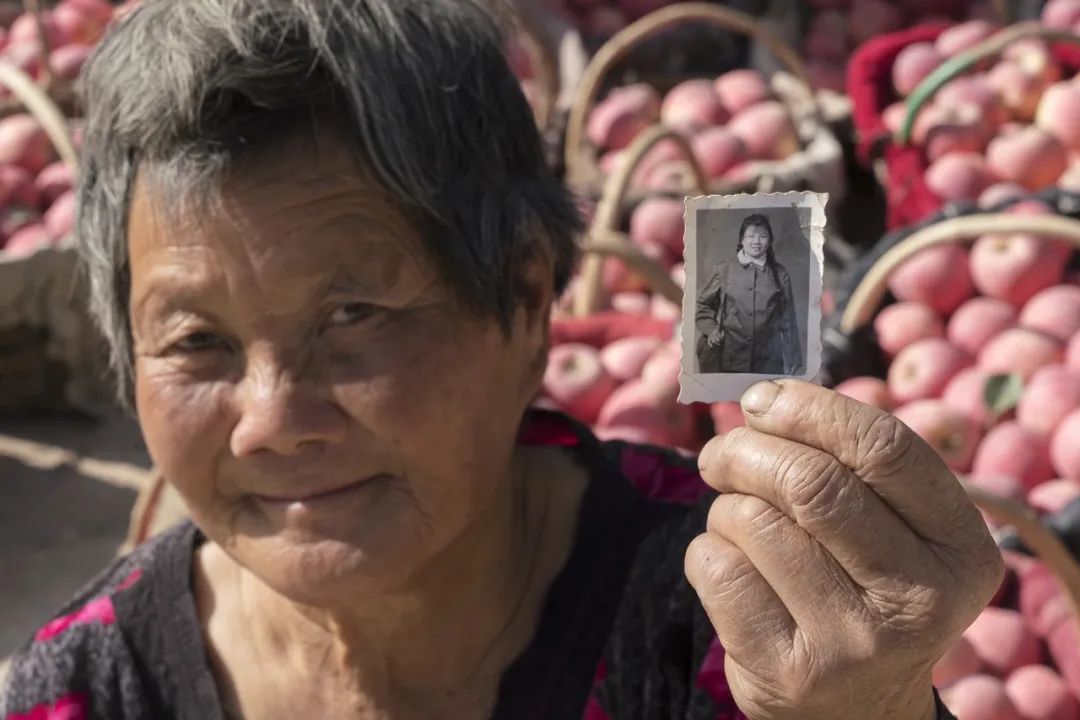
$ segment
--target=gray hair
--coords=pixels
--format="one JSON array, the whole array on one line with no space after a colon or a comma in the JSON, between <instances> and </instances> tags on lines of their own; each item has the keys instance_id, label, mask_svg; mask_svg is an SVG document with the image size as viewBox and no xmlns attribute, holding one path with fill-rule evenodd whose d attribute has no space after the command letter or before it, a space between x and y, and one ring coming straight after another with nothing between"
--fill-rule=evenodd
<instances>
[{"instance_id":1,"label":"gray hair","mask_svg":"<svg viewBox=\"0 0 1080 720\"><path fill-rule=\"evenodd\" d=\"M497 318L506 333L521 292L520 281L527 261L539 252L554 257L554 290L561 293L569 278L581 221L568 194L544 165L541 143L529 107L502 54L504 29L480 0L148 0L110 30L84 70L81 91L87 111L83 172L78 193L77 221L83 265L89 279L91 312L107 340L120 403L133 408L133 348L129 312L130 276L127 247L128 209L137 172L152 167L156 182L167 182L170 198L207 195L224 174L314 120L335 124L355 154L424 230L426 248L447 281L470 307Z\"/></svg>"}]
</instances>

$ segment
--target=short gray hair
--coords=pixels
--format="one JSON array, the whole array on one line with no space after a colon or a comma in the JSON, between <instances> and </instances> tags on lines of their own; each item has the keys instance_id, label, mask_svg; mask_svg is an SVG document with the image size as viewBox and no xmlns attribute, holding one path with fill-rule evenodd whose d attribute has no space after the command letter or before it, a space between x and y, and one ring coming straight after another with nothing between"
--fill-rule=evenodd
<instances>
[{"instance_id":1,"label":"short gray hair","mask_svg":"<svg viewBox=\"0 0 1080 720\"><path fill-rule=\"evenodd\" d=\"M520 294L520 281L526 262L540 250L554 257L555 291L561 293L569 279L581 222L570 196L544 165L542 145L529 107L502 54L504 28L481 0L148 0L110 30L83 71L81 90L87 113L83 166L77 213L81 253L90 288L90 310L108 342L120 403L132 409L134 373L129 311L130 279L127 245L129 207L136 174L149 165L170 184L170 193L204 193L229 169L316 118L337 125L353 151L424 230L427 249L448 282L470 307L497 318L506 333Z\"/></svg>"}]
</instances>

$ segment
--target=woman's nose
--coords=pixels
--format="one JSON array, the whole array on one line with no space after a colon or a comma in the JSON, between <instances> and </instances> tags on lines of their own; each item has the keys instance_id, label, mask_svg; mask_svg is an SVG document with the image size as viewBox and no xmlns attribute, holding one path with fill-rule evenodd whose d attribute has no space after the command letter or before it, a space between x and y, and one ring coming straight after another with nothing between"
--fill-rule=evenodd
<instances>
[{"instance_id":1,"label":"woman's nose","mask_svg":"<svg viewBox=\"0 0 1080 720\"><path fill-rule=\"evenodd\" d=\"M231 449L235 457L246 457L263 450L283 455L292 455L300 452L306 447L343 442L346 437L348 418L341 408L322 394L313 384L291 378L284 374L278 374L272 378L247 378L239 394L239 420L231 435Z\"/></svg>"}]
</instances>

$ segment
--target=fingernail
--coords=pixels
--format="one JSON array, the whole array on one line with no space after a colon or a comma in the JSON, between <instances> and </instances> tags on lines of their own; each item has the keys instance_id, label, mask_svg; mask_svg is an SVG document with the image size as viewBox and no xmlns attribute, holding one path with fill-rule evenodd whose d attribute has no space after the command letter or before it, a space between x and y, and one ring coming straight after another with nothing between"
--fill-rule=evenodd
<instances>
[{"instance_id":1,"label":"fingernail","mask_svg":"<svg viewBox=\"0 0 1080 720\"><path fill-rule=\"evenodd\" d=\"M767 413L778 395L781 388L779 384L773 381L765 381L752 386L742 397L741 405L745 412L755 415L763 415Z\"/></svg>"}]
</instances>

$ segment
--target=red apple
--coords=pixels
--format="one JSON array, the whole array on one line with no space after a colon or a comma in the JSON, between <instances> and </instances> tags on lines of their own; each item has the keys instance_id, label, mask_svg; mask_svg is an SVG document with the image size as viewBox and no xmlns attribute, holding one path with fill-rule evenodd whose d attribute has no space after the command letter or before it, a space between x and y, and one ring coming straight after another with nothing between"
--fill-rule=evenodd
<instances>
[{"instance_id":1,"label":"red apple","mask_svg":"<svg viewBox=\"0 0 1080 720\"><path fill-rule=\"evenodd\" d=\"M1034 434L1050 437L1065 417L1080 406L1080 374L1074 373L1059 365L1049 365L1041 368L1034 373L1025 388L1017 409L1017 420L1024 429Z\"/></svg>"},{"instance_id":2,"label":"red apple","mask_svg":"<svg viewBox=\"0 0 1080 720\"><path fill-rule=\"evenodd\" d=\"M1041 291L1061 282L1068 257L1053 240L1027 234L1006 235L986 235L976 240L971 253L971 275L976 288L984 295L1004 300L1019 308Z\"/></svg>"},{"instance_id":3,"label":"red apple","mask_svg":"<svg viewBox=\"0 0 1080 720\"><path fill-rule=\"evenodd\" d=\"M895 408L895 404L889 392L887 384L884 380L874 377L854 377L839 384L834 388L836 392L858 401L864 404L890 412Z\"/></svg>"},{"instance_id":4,"label":"red apple","mask_svg":"<svg viewBox=\"0 0 1080 720\"><path fill-rule=\"evenodd\" d=\"M909 345L898 354L889 369L888 384L892 397L899 403L906 403L915 400L938 397L952 378L963 369L971 365L972 357L942 338L927 338Z\"/></svg>"},{"instance_id":5,"label":"red apple","mask_svg":"<svg viewBox=\"0 0 1080 720\"><path fill-rule=\"evenodd\" d=\"M758 70L747 68L727 72L718 77L715 82L715 89L729 115L733 116L752 106L772 99L773 94L765 77Z\"/></svg>"},{"instance_id":6,"label":"red apple","mask_svg":"<svg viewBox=\"0 0 1080 720\"><path fill-rule=\"evenodd\" d=\"M1067 342L1073 334L1080 332L1080 286L1072 285L1057 285L1041 291L1026 303L1020 315L1019 321L1022 326L1041 331Z\"/></svg>"},{"instance_id":7,"label":"red apple","mask_svg":"<svg viewBox=\"0 0 1080 720\"><path fill-rule=\"evenodd\" d=\"M986 403L985 394L986 385L989 375L976 367L971 367L960 371L948 384L942 394L942 401L950 407L965 414L981 427L986 427L992 424L991 409Z\"/></svg>"},{"instance_id":8,"label":"red apple","mask_svg":"<svg viewBox=\"0 0 1080 720\"><path fill-rule=\"evenodd\" d=\"M899 302L885 308L875 317L874 326L878 344L887 357L893 357L906 347L919 340L927 338L944 338L944 324L936 312L927 304L915 302Z\"/></svg>"},{"instance_id":9,"label":"red apple","mask_svg":"<svg viewBox=\"0 0 1080 720\"><path fill-rule=\"evenodd\" d=\"M1006 421L991 429L978 447L972 468L972 478L1010 477L1017 480L1028 490L1055 477L1051 463L1047 439L1028 432L1015 421Z\"/></svg>"},{"instance_id":10,"label":"red apple","mask_svg":"<svg viewBox=\"0 0 1080 720\"><path fill-rule=\"evenodd\" d=\"M1050 454L1053 466L1060 477L1075 481L1080 481L1080 436L1080 410L1074 410L1060 422L1053 436L1050 449Z\"/></svg>"},{"instance_id":11,"label":"red apple","mask_svg":"<svg viewBox=\"0 0 1080 720\"><path fill-rule=\"evenodd\" d=\"M600 353L600 361L608 375L621 382L639 377L645 364L654 351L661 345L661 341L655 337L641 336L632 336L617 340L604 348Z\"/></svg>"},{"instance_id":12,"label":"red apple","mask_svg":"<svg viewBox=\"0 0 1080 720\"><path fill-rule=\"evenodd\" d=\"M1041 332L1024 328L1013 328L998 334L978 354L978 367L989 374L1016 373L1026 382L1039 368L1048 365L1060 364L1064 354L1064 344L1056 338Z\"/></svg>"},{"instance_id":13,"label":"red apple","mask_svg":"<svg viewBox=\"0 0 1080 720\"><path fill-rule=\"evenodd\" d=\"M987 297L975 297L963 303L950 317L946 330L946 337L950 342L973 355L977 354L994 336L1016 324L1017 313L1014 307L1005 301Z\"/></svg>"},{"instance_id":14,"label":"red apple","mask_svg":"<svg viewBox=\"0 0 1080 720\"><path fill-rule=\"evenodd\" d=\"M590 424L596 420L602 407L614 390L617 382L605 372L596 348L582 344L571 343L556 346L551 349L543 383L545 393L568 413Z\"/></svg>"},{"instance_id":15,"label":"red apple","mask_svg":"<svg viewBox=\"0 0 1080 720\"><path fill-rule=\"evenodd\" d=\"M952 469L958 472L964 472L969 468L981 435L978 425L964 414L949 407L942 401L930 399L916 401L902 406L895 411L895 417L906 425L932 447Z\"/></svg>"},{"instance_id":16,"label":"red apple","mask_svg":"<svg viewBox=\"0 0 1080 720\"><path fill-rule=\"evenodd\" d=\"M942 316L947 316L971 296L973 290L968 268L968 252L960 245L950 244L932 247L921 251L904 262L889 276L888 288L898 300L922 302L928 305Z\"/></svg>"}]
</instances>

